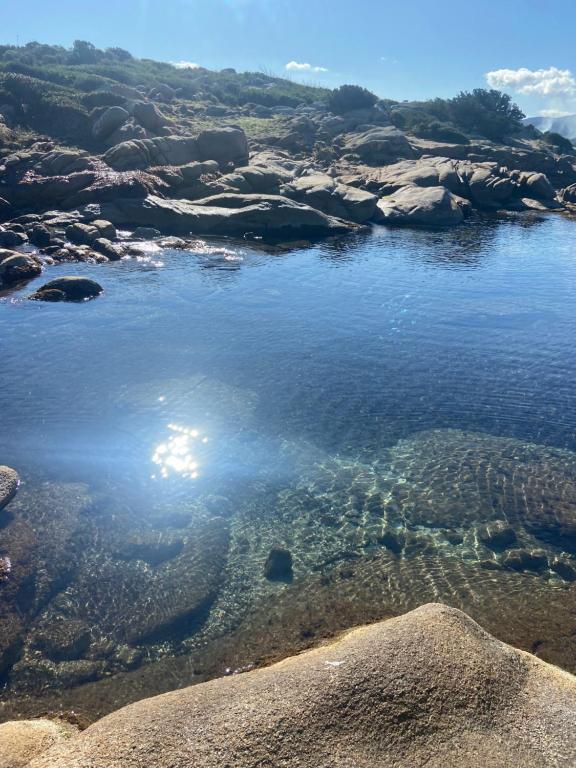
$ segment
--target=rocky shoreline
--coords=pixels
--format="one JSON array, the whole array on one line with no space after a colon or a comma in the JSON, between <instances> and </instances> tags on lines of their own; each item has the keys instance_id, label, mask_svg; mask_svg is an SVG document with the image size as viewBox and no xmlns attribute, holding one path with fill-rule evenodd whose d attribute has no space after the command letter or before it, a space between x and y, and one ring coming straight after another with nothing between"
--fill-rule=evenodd
<instances>
[{"instance_id":1,"label":"rocky shoreline","mask_svg":"<svg viewBox=\"0 0 576 768\"><path fill-rule=\"evenodd\" d=\"M26 149L6 154L0 160L0 288L7 289L39 276L49 265L70 262L109 262L138 253L118 237L117 228L136 231L136 239L157 238L160 247L190 248L190 236L232 237L257 242L289 242L344 235L372 225L450 227L488 211L524 211L573 213L576 209L576 155L560 153L528 131L505 145L480 139L459 145L420 139L391 126L387 111L378 106L334 116L324 107L302 106L282 115L282 135L253 139L231 121L189 136L176 121L167 119L152 100L132 101L131 114L118 106L95 111L92 128L94 140L104 146L101 153L59 146L54 140L38 140ZM142 131L116 144L129 133L123 127L137 125Z\"/></svg>"}]
</instances>

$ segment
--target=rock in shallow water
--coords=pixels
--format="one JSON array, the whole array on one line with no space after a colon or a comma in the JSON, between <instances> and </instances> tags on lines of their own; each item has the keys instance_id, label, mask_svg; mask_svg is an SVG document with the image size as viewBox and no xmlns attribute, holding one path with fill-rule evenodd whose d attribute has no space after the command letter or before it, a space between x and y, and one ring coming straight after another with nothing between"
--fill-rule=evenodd
<instances>
[{"instance_id":1,"label":"rock in shallow water","mask_svg":"<svg viewBox=\"0 0 576 768\"><path fill-rule=\"evenodd\" d=\"M526 768L571 765L576 759L573 734L576 727L576 678L494 639L463 613L439 604L429 604L396 619L359 628L337 641L262 670L220 679L138 702L95 723L80 735L46 753L34 763L35 768L87 768L98 764L113 768L184 766L220 767L224 762L237 768L252 768L261 764L322 768L361 765L389 768L400 765L436 768L522 765Z\"/></svg>"},{"instance_id":2,"label":"rock in shallow water","mask_svg":"<svg viewBox=\"0 0 576 768\"><path fill-rule=\"evenodd\" d=\"M9 467L5 466L0 466L0 509L6 506L16 494L20 482L19 477L17 472Z\"/></svg>"},{"instance_id":3,"label":"rock in shallow water","mask_svg":"<svg viewBox=\"0 0 576 768\"><path fill-rule=\"evenodd\" d=\"M264 569L264 574L267 579L271 581L278 581L291 582L293 578L293 559L291 553L287 550L275 547L271 549L266 561Z\"/></svg>"},{"instance_id":4,"label":"rock in shallow water","mask_svg":"<svg viewBox=\"0 0 576 768\"><path fill-rule=\"evenodd\" d=\"M54 302L63 301L78 302L93 298L99 295L103 292L102 286L95 281L81 277L63 277L52 280L40 287L35 293L29 296L31 300Z\"/></svg>"}]
</instances>

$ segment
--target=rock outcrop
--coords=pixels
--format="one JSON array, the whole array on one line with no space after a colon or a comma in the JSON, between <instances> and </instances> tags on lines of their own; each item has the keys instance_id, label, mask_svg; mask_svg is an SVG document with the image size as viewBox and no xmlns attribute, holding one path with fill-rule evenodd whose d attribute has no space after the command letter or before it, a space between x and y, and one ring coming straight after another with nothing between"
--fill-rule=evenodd
<instances>
[{"instance_id":1,"label":"rock outcrop","mask_svg":"<svg viewBox=\"0 0 576 768\"><path fill-rule=\"evenodd\" d=\"M50 749L30 764L30 768L137 768L185 768L189 766L251 768L264 765L324 768L353 766L450 768L521 765L525 768L565 766L576 762L576 678L493 638L461 611L431 603L398 618L353 630L337 641L266 668L221 679L138 702L100 720L78 736Z\"/></svg>"},{"instance_id":2,"label":"rock outcrop","mask_svg":"<svg viewBox=\"0 0 576 768\"><path fill-rule=\"evenodd\" d=\"M117 225L152 226L164 232L176 234L233 235L257 234L278 238L291 238L312 235L342 234L355 230L355 225L326 215L308 206L281 196L251 195L218 195L192 202L185 200L168 200L153 196L140 200L120 200L102 205L102 215Z\"/></svg>"},{"instance_id":3,"label":"rock outcrop","mask_svg":"<svg viewBox=\"0 0 576 768\"><path fill-rule=\"evenodd\" d=\"M402 188L392 195L381 199L378 204L382 223L394 225L411 225L442 226L458 224L464 219L463 209L457 197L444 187L426 187L408 186Z\"/></svg>"},{"instance_id":4,"label":"rock outcrop","mask_svg":"<svg viewBox=\"0 0 576 768\"><path fill-rule=\"evenodd\" d=\"M416 155L405 135L395 128L389 127L373 128L367 131L350 135L345 142L343 149L346 153L355 155L368 164L379 164L393 162L401 158L411 158Z\"/></svg>"},{"instance_id":5,"label":"rock outcrop","mask_svg":"<svg viewBox=\"0 0 576 768\"><path fill-rule=\"evenodd\" d=\"M364 190L340 183L327 174L315 174L300 177L283 187L282 192L290 197L320 210L327 214L358 223L362 223L371 220L375 213L378 200L376 196Z\"/></svg>"}]
</instances>

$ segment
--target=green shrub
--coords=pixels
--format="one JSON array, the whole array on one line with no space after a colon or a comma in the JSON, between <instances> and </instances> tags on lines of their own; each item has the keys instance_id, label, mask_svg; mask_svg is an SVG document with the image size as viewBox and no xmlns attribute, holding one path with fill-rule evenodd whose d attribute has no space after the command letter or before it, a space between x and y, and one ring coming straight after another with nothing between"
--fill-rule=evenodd
<instances>
[{"instance_id":1,"label":"green shrub","mask_svg":"<svg viewBox=\"0 0 576 768\"><path fill-rule=\"evenodd\" d=\"M430 122L417 123L411 128L413 134L421 138L442 142L442 141L459 144L465 144L469 141L466 135L451 125L434 120Z\"/></svg>"},{"instance_id":2,"label":"green shrub","mask_svg":"<svg viewBox=\"0 0 576 768\"><path fill-rule=\"evenodd\" d=\"M377 96L365 88L355 85L343 85L332 91L328 100L328 108L336 114L340 114L354 110L372 108L378 100Z\"/></svg>"},{"instance_id":3,"label":"green shrub","mask_svg":"<svg viewBox=\"0 0 576 768\"><path fill-rule=\"evenodd\" d=\"M123 106L126 104L126 98L117 94L107 91L94 91L82 95L81 100L82 105L89 111L90 111L96 107Z\"/></svg>"},{"instance_id":4,"label":"green shrub","mask_svg":"<svg viewBox=\"0 0 576 768\"><path fill-rule=\"evenodd\" d=\"M21 124L60 139L82 144L90 140L90 121L86 110L79 102L75 93L69 89L24 75L8 73L0 76L0 99L14 106Z\"/></svg>"},{"instance_id":5,"label":"green shrub","mask_svg":"<svg viewBox=\"0 0 576 768\"><path fill-rule=\"evenodd\" d=\"M452 122L466 131L476 133L495 141L502 141L507 137L516 133L521 129L524 114L517 105L513 103L508 95L496 90L475 89L471 92L462 92L454 98L447 101L447 108Z\"/></svg>"}]
</instances>

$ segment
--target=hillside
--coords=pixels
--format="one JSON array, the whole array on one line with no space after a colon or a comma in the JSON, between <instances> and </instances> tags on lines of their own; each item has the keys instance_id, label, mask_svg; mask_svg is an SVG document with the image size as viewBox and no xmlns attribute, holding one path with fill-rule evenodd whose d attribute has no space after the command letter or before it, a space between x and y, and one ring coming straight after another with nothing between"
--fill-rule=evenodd
<instances>
[{"instance_id":1,"label":"hillside","mask_svg":"<svg viewBox=\"0 0 576 768\"><path fill-rule=\"evenodd\" d=\"M567 115L559 117L546 117L538 116L525 118L524 123L533 126L542 132L554 132L572 141L576 141L576 115Z\"/></svg>"}]
</instances>

